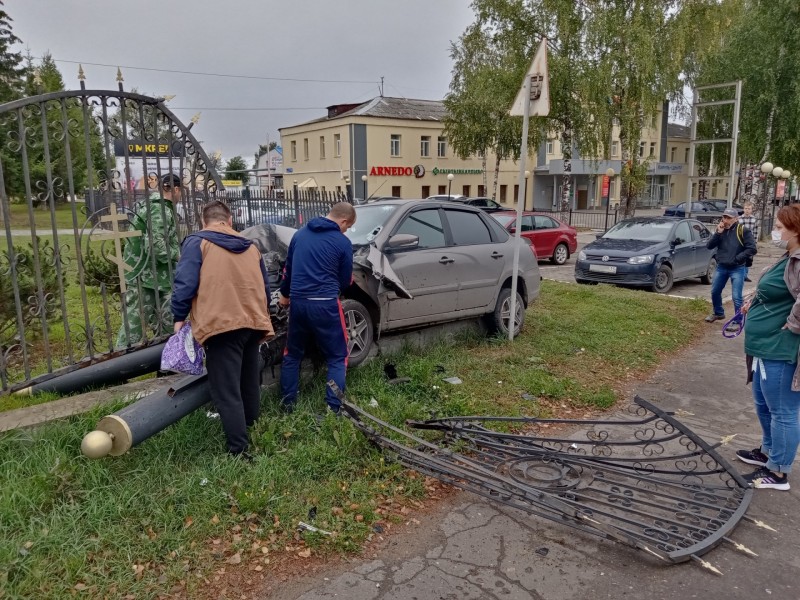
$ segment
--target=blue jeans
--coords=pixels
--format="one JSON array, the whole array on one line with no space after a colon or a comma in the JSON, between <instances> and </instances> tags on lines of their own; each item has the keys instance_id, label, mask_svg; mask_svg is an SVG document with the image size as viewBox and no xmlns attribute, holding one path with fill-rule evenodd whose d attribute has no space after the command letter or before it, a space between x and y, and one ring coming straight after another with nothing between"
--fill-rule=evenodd
<instances>
[{"instance_id":1,"label":"blue jeans","mask_svg":"<svg viewBox=\"0 0 800 600\"><path fill-rule=\"evenodd\" d=\"M348 351L348 340L341 305L338 299L316 301L300 299L291 299L286 346L282 363L280 379L283 405L294 405L298 394L300 365L303 359L307 342L315 340L327 363L327 381L333 380L344 393ZM335 412L339 411L341 402L326 385L326 403Z\"/></svg>"},{"instance_id":2,"label":"blue jeans","mask_svg":"<svg viewBox=\"0 0 800 600\"><path fill-rule=\"evenodd\" d=\"M798 418L800 411L800 392L791 391L792 378L797 364L783 361L757 359L753 380L753 393L756 412L763 432L762 443L762 450L768 457L767 468L773 472L790 473L800 442L800 425Z\"/></svg>"},{"instance_id":3,"label":"blue jeans","mask_svg":"<svg viewBox=\"0 0 800 600\"><path fill-rule=\"evenodd\" d=\"M732 286L732 295L735 312L738 312L743 303L743 288L745 275L747 268L743 265L732 267L717 265L713 280L711 292L711 297L714 314L721 317L725 315L724 308L722 304L722 291L730 278Z\"/></svg>"}]
</instances>

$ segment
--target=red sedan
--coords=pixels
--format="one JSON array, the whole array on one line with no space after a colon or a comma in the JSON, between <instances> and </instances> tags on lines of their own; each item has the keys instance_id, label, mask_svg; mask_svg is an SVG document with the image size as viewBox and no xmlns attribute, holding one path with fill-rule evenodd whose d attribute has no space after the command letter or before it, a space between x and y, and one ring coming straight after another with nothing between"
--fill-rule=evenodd
<instances>
[{"instance_id":1,"label":"red sedan","mask_svg":"<svg viewBox=\"0 0 800 600\"><path fill-rule=\"evenodd\" d=\"M535 250L537 258L542 259L548 258L555 264L560 265L565 263L571 254L577 251L577 233L576 229L548 215L540 213L525 211L522 217L522 227L521 236L530 240ZM490 214L511 233L515 232L516 211L497 211Z\"/></svg>"}]
</instances>

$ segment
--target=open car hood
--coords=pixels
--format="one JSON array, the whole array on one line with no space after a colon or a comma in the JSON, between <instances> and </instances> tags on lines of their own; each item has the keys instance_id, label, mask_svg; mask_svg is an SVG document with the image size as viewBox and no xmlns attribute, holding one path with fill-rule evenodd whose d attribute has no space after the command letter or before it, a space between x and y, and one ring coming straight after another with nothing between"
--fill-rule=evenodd
<instances>
[{"instance_id":1,"label":"open car hood","mask_svg":"<svg viewBox=\"0 0 800 600\"><path fill-rule=\"evenodd\" d=\"M287 256L289 243L297 229L279 225L264 223L245 229L242 233L243 237L252 240L263 256L267 269L278 271L282 268ZM366 247L361 247L354 250L354 264L370 273L381 282L395 290L399 296L409 299L414 298L403 285L401 280L394 272L383 254L373 243Z\"/></svg>"}]
</instances>

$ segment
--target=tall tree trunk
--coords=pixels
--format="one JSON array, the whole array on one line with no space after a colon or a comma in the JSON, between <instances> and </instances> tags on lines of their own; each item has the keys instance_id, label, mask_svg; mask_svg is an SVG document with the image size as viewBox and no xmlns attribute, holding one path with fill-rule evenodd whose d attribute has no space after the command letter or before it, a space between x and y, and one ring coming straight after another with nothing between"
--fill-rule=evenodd
<instances>
[{"instance_id":1,"label":"tall tree trunk","mask_svg":"<svg viewBox=\"0 0 800 600\"><path fill-rule=\"evenodd\" d=\"M496 159L494 173L494 178L492 199L497 201L497 189L499 177L500 164L501 160L500 156L496 154Z\"/></svg>"},{"instance_id":2,"label":"tall tree trunk","mask_svg":"<svg viewBox=\"0 0 800 600\"><path fill-rule=\"evenodd\" d=\"M571 165L572 155L572 133L571 124L567 123L561 133L561 150L563 162L562 187L559 211L561 211L562 220L567 220L571 205L572 169Z\"/></svg>"},{"instance_id":3,"label":"tall tree trunk","mask_svg":"<svg viewBox=\"0 0 800 600\"><path fill-rule=\"evenodd\" d=\"M484 189L483 195L487 195L488 190L487 179L487 163L485 150L482 154L482 177L483 191Z\"/></svg>"}]
</instances>

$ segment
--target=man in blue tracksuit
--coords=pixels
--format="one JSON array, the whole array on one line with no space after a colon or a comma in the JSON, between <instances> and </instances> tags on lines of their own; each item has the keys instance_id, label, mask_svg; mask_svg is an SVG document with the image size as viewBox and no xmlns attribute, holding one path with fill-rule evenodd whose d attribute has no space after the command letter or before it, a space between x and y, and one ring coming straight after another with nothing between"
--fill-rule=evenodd
<instances>
[{"instance_id":1,"label":"man in blue tracksuit","mask_svg":"<svg viewBox=\"0 0 800 600\"><path fill-rule=\"evenodd\" d=\"M291 304L286 346L281 371L282 404L285 411L291 412L295 406L299 383L299 371L307 340L315 340L327 362L327 380L334 380L339 388L344 392L348 350L347 335L339 295L352 284L353 258L352 244L344 234L355 222L356 214L352 205L342 202L334 205L326 217L314 218L294 235L289 246L280 293L279 303L286 308ZM325 399L330 410L338 414L341 403L328 387Z\"/></svg>"}]
</instances>

